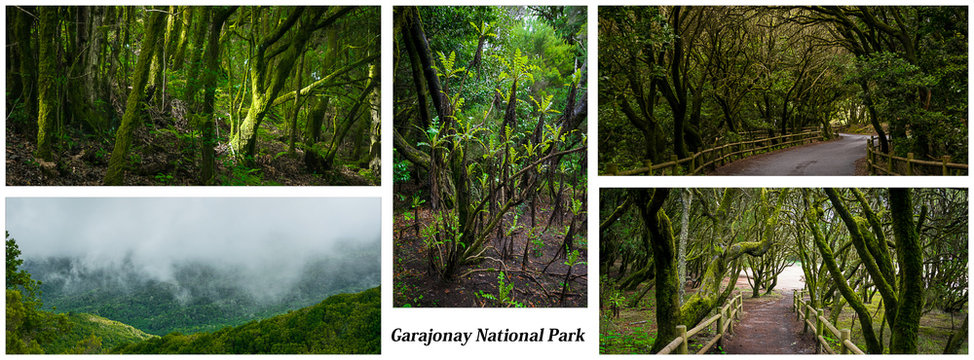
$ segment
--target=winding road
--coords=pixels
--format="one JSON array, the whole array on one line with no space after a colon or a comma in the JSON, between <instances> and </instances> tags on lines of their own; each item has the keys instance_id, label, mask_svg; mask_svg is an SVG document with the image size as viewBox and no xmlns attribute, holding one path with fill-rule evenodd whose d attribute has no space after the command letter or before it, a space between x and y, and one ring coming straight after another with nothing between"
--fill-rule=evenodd
<instances>
[{"instance_id":1,"label":"winding road","mask_svg":"<svg viewBox=\"0 0 974 360\"><path fill-rule=\"evenodd\" d=\"M856 169L855 162L865 156L869 135L839 134L839 139L831 141L806 145L759 155L734 162L715 170L712 174L717 175L748 175L767 176L790 175L855 175Z\"/></svg>"}]
</instances>

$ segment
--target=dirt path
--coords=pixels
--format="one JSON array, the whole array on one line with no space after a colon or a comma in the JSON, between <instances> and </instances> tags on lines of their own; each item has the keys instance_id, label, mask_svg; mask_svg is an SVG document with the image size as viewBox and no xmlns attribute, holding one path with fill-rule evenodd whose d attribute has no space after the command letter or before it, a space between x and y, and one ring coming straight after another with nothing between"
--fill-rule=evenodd
<instances>
[{"instance_id":1,"label":"dirt path","mask_svg":"<svg viewBox=\"0 0 974 360\"><path fill-rule=\"evenodd\" d=\"M784 295L780 297L772 296L778 300L773 300L769 298L745 299L744 308L745 314L740 322L735 324L734 335L726 339L723 343L723 349L729 354L815 354L814 341L811 334L802 334L802 325L791 310L793 294L791 291L783 291Z\"/></svg>"},{"instance_id":2,"label":"dirt path","mask_svg":"<svg viewBox=\"0 0 974 360\"><path fill-rule=\"evenodd\" d=\"M866 152L867 135L841 134L838 140L801 146L791 149L755 156L735 162L717 169L713 175L752 175L767 176L790 175L856 175L856 161L864 157Z\"/></svg>"}]
</instances>

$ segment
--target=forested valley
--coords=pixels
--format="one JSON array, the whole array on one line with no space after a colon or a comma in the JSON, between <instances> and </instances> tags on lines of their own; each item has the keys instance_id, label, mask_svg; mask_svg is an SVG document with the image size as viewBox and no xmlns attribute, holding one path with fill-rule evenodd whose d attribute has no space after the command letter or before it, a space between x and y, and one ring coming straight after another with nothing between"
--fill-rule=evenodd
<instances>
[{"instance_id":1,"label":"forested valley","mask_svg":"<svg viewBox=\"0 0 974 360\"><path fill-rule=\"evenodd\" d=\"M263 198L12 198L7 200L6 274L7 292L7 353L379 353L380 339L380 260L379 199ZM245 204L255 208L246 213L229 213ZM52 220L46 226L36 226L38 216ZM104 219L125 218L125 222L107 223Z\"/></svg>"},{"instance_id":2,"label":"forested valley","mask_svg":"<svg viewBox=\"0 0 974 360\"><path fill-rule=\"evenodd\" d=\"M721 6L663 6L655 7L599 7L599 172L625 170L689 157L715 147L766 138L777 145L787 140L779 136L821 130L817 140L832 140L838 132L871 136L878 153L922 161L961 163L965 170L968 159L968 8L963 6L809 6L787 7ZM942 169L935 167L916 171L920 174L940 174ZM693 162L687 161L676 172L690 173ZM867 136L861 136L860 150L865 158Z\"/></svg>"},{"instance_id":3,"label":"forested valley","mask_svg":"<svg viewBox=\"0 0 974 360\"><path fill-rule=\"evenodd\" d=\"M8 271L7 312L8 333L7 353L379 353L380 316L378 265L374 249L354 250L341 257L325 258L307 264L292 285L281 289L258 288L246 284L254 279L243 278L241 269L196 263L175 264L173 280L159 280L139 269L130 260L114 266L89 264L78 258L53 258L21 260L9 254L18 251L15 241L7 235L8 270L12 261L23 263Z\"/></svg>"},{"instance_id":4,"label":"forested valley","mask_svg":"<svg viewBox=\"0 0 974 360\"><path fill-rule=\"evenodd\" d=\"M179 6L77 6L73 7L7 6L6 99L7 185L378 185L380 177L380 38L379 7Z\"/></svg>"},{"instance_id":5,"label":"forested valley","mask_svg":"<svg viewBox=\"0 0 974 360\"><path fill-rule=\"evenodd\" d=\"M394 306L495 307L518 307L585 306L587 299L587 174L587 48L586 7L396 7L394 13L395 50L394 58Z\"/></svg>"},{"instance_id":6,"label":"forested valley","mask_svg":"<svg viewBox=\"0 0 974 360\"><path fill-rule=\"evenodd\" d=\"M720 325L735 322L733 331L703 329L703 336L690 337L688 348L696 352L712 337L721 341L709 353L812 353L817 349L856 349L869 354L896 353L966 353L968 349L968 191L964 189L703 189L662 189L606 189L601 192L600 215L600 349L602 353L656 353L679 337L678 327L699 328L708 318L726 315L726 304L743 303L743 315L733 320L721 318ZM850 330L848 345L830 331ZM803 328L797 317L816 316L813 311L821 313Z\"/></svg>"}]
</instances>

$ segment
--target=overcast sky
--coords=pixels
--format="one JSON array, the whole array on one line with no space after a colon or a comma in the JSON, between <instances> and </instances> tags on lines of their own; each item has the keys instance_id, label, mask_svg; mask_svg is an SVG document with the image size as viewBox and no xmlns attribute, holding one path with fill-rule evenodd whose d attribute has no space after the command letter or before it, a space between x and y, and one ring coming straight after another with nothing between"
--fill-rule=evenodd
<instances>
[{"instance_id":1,"label":"overcast sky","mask_svg":"<svg viewBox=\"0 0 974 360\"><path fill-rule=\"evenodd\" d=\"M145 270L165 278L172 263L184 260L195 260L263 268L270 266L292 267L301 265L310 255L335 255L333 245L348 242L379 246L380 230L380 198L12 198L8 198L6 206L6 228L16 240L25 258L53 256L76 256L95 262L116 262L127 256L145 266Z\"/></svg>"}]
</instances>

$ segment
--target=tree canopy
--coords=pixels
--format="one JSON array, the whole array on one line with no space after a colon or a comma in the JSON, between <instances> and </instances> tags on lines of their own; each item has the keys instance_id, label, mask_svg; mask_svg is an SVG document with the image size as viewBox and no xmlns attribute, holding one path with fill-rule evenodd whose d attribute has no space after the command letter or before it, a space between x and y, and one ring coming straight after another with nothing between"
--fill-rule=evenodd
<instances>
[{"instance_id":1,"label":"tree canopy","mask_svg":"<svg viewBox=\"0 0 974 360\"><path fill-rule=\"evenodd\" d=\"M757 132L780 136L811 126L830 132L835 127L877 134L883 152L938 160L948 154L954 162L967 163L967 7L843 6L759 7L751 6L599 7L599 77L600 169L611 163L630 168L647 159L659 164L674 155L680 158L715 145L739 141Z\"/></svg>"}]
</instances>

